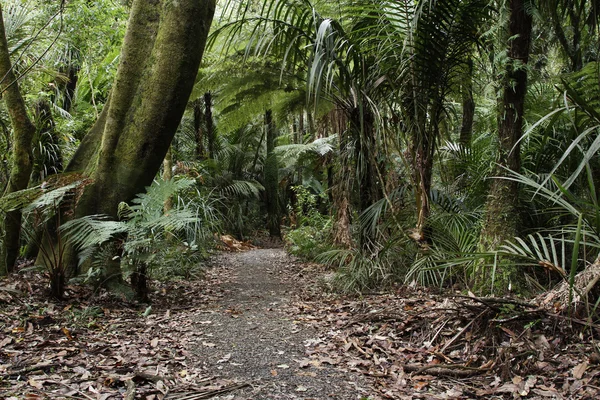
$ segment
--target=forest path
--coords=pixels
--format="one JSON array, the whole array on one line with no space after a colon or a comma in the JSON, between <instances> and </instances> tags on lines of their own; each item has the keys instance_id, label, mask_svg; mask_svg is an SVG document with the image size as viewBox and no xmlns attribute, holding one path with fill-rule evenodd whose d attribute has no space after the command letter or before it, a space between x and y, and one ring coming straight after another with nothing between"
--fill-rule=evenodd
<instances>
[{"instance_id":1,"label":"forest path","mask_svg":"<svg viewBox=\"0 0 600 400\"><path fill-rule=\"evenodd\" d=\"M208 371L212 371L225 378L250 383L249 387L215 398L228 400L243 399L359 399L365 397L364 379L360 374L339 370L335 366L324 364L316 368L307 368L306 344L324 334L315 328L296 321L290 307L301 283L293 271L293 261L283 249L257 249L238 253L223 253L217 257L212 273L222 274L222 282L216 290L222 294L195 323L197 331L202 333L202 345L194 349L189 349L198 364Z\"/></svg>"}]
</instances>

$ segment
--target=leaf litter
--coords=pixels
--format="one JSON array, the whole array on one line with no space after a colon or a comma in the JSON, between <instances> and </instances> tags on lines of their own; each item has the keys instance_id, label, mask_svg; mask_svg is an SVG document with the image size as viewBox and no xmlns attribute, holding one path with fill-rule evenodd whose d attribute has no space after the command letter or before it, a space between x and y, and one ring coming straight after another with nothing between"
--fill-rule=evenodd
<instances>
[{"instance_id":1,"label":"leaf litter","mask_svg":"<svg viewBox=\"0 0 600 400\"><path fill-rule=\"evenodd\" d=\"M277 278L294 286L286 301L269 301L267 310L277 310L289 316L294 324L288 334L312 329L314 334L303 341L304 355L279 350L275 356L292 358L272 362L266 373L273 379L294 379L286 386L290 392L275 398L334 398L329 394L315 395L307 383L325 371L334 370L342 374L358 374L364 377L368 387L357 387L355 398L384 399L515 399L596 399L600 397L600 358L596 341L600 333L599 327L591 322L554 313L549 309L515 299L479 298L399 286L388 292L357 297L336 295L327 291L322 276L328 273L323 267L282 258ZM203 280L155 283L152 310L144 317L147 308L102 291L93 292L83 286L69 286L69 303L47 300L45 276L28 270L0 282L0 398L13 399L69 398L84 399L187 399L218 398L237 399L236 393L255 383L242 376L220 376L229 368L245 368L236 362L236 352L221 352L218 328L213 320L215 304L224 302L231 294L223 285L236 278L234 269L209 268ZM238 293L235 303L217 315L229 318L232 324L247 324L254 312L243 303L263 297L261 292ZM198 362L198 348L219 355L213 363Z\"/></svg>"}]
</instances>

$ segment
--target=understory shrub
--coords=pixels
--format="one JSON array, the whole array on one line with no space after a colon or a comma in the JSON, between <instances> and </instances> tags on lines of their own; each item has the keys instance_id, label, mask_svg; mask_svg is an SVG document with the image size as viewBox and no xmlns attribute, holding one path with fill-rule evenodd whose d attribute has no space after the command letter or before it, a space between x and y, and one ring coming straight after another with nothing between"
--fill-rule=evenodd
<instances>
[{"instance_id":1,"label":"understory shrub","mask_svg":"<svg viewBox=\"0 0 600 400\"><path fill-rule=\"evenodd\" d=\"M287 248L290 253L309 260L313 260L320 254L331 249L331 234L332 222L330 217L320 213L317 207L318 201L326 201L327 198L324 193L318 195L310 192L310 190L302 186L295 186L292 189L296 195L297 201L292 213L295 216L296 224L295 228L289 229L284 236Z\"/></svg>"}]
</instances>

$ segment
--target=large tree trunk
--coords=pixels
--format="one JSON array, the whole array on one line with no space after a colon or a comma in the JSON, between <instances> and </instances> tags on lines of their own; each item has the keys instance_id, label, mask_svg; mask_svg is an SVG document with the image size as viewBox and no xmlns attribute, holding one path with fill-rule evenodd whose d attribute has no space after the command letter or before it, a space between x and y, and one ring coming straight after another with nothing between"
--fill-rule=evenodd
<instances>
[{"instance_id":1,"label":"large tree trunk","mask_svg":"<svg viewBox=\"0 0 600 400\"><path fill-rule=\"evenodd\" d=\"M2 97L5 101L13 129L12 163L9 180L4 195L27 188L33 165L32 140L36 130L29 117L14 74L13 74L5 32L1 4L0 6L0 80L0 86ZM4 238L0 261L0 275L12 272L19 252L21 228L21 211L11 211L4 214Z\"/></svg>"},{"instance_id":2,"label":"large tree trunk","mask_svg":"<svg viewBox=\"0 0 600 400\"><path fill-rule=\"evenodd\" d=\"M267 227L271 237L281 237L280 222L280 212L278 186L279 182L278 173L278 166L277 157L274 152L276 135L276 130L271 110L267 110L265 114L266 144L266 159L264 167L264 175L265 197L267 216Z\"/></svg>"},{"instance_id":3,"label":"large tree trunk","mask_svg":"<svg viewBox=\"0 0 600 400\"><path fill-rule=\"evenodd\" d=\"M525 98L527 89L527 74L526 65L528 61L531 38L532 18L525 9L526 0L510 0L510 15L508 36L510 40L508 52L509 60L505 73L502 105L500 110L499 135L499 149L496 169L494 174L497 178L492 181L489 195L487 200L485 217L480 239L481 250L494 250L506 240L512 238L517 235L519 222L518 213L518 186L516 182L501 178L508 175L507 170L519 172L520 168L520 148L518 142L523 132L523 119Z\"/></svg>"},{"instance_id":4,"label":"large tree trunk","mask_svg":"<svg viewBox=\"0 0 600 400\"><path fill-rule=\"evenodd\" d=\"M94 181L85 188L75 212L76 217L97 214L105 214L116 217L118 204L123 201L129 201L151 183L159 169L177 128L191 92L202 55L215 7L215 0L137 0L133 2L115 81L108 103L69 164L69 170L81 170ZM121 280L120 274L112 270L113 279Z\"/></svg>"}]
</instances>

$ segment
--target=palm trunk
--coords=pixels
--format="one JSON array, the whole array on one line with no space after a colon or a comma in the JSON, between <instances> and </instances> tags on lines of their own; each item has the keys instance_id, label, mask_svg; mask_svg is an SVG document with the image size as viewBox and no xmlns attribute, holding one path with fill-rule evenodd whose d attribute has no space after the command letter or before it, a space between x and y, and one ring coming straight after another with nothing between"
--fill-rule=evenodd
<instances>
[{"instance_id":1,"label":"palm trunk","mask_svg":"<svg viewBox=\"0 0 600 400\"><path fill-rule=\"evenodd\" d=\"M347 118L345 113L340 110L335 110L336 119L335 130L338 134L339 140L339 157L338 161L339 167L337 170L337 184L331 186L332 202L335 213L333 227L333 241L336 246L344 248L351 248L353 244L351 233L350 186L350 182L352 178L352 174L350 166L350 135L347 131Z\"/></svg>"},{"instance_id":2,"label":"palm trunk","mask_svg":"<svg viewBox=\"0 0 600 400\"><path fill-rule=\"evenodd\" d=\"M5 192L7 194L27 188L33 166L32 142L35 131L35 127L29 118L24 101L22 97L14 74L13 74L5 32L1 4L0 7L0 76L2 80L0 86L2 97L5 101L13 129L13 146L12 150L13 156L9 180ZM21 211L11 211L4 214L4 238L0 261L0 275L7 274L13 271L20 247L21 225Z\"/></svg>"},{"instance_id":3,"label":"palm trunk","mask_svg":"<svg viewBox=\"0 0 600 400\"><path fill-rule=\"evenodd\" d=\"M467 64L467 70L464 76L464 81L462 89L462 123L460 133L459 141L463 146L468 147L470 146L472 138L475 107L473 96L473 86L472 82L473 68L473 60L469 57Z\"/></svg>"},{"instance_id":4,"label":"palm trunk","mask_svg":"<svg viewBox=\"0 0 600 400\"><path fill-rule=\"evenodd\" d=\"M271 110L267 110L265 114L266 144L267 149L264 170L265 199L267 214L267 227L271 237L281 237L280 222L280 214L278 188L279 179L278 178L278 167L277 158L274 152L276 135L276 131Z\"/></svg>"},{"instance_id":5,"label":"palm trunk","mask_svg":"<svg viewBox=\"0 0 600 400\"><path fill-rule=\"evenodd\" d=\"M375 157L377 151L374 127L374 116L367 110L355 108L351 111L350 118L350 128L356 141L355 152L355 157L357 168L359 191L359 213L362 213L377 201L381 199L381 182L379 182ZM359 246L366 251L371 251L376 240L372 232L369 232L366 227L360 226Z\"/></svg>"},{"instance_id":6,"label":"palm trunk","mask_svg":"<svg viewBox=\"0 0 600 400\"><path fill-rule=\"evenodd\" d=\"M204 148L203 143L204 125L204 120L205 118L204 113L201 107L200 100L194 102L193 114L194 112L194 121L195 143L195 155L197 160L201 161L205 159Z\"/></svg>"},{"instance_id":7,"label":"palm trunk","mask_svg":"<svg viewBox=\"0 0 600 400\"><path fill-rule=\"evenodd\" d=\"M496 171L493 176L504 177L508 175L507 170L519 172L520 168L520 147L518 142L523 132L523 124L524 106L527 87L527 71L525 67L528 61L531 38L532 18L525 9L526 0L510 0L510 11L509 32L510 42L508 54L510 61L505 72L502 104L500 112L499 133L499 148ZM484 250L493 250L499 247L505 240L510 239L517 235L519 223L518 212L518 198L519 193L517 183L511 180L496 178L492 182L487 202L484 223L480 238L480 247Z\"/></svg>"},{"instance_id":8,"label":"palm trunk","mask_svg":"<svg viewBox=\"0 0 600 400\"><path fill-rule=\"evenodd\" d=\"M216 139L214 129L213 119L212 112L212 96L210 92L206 92L204 95L205 111L205 121L206 133L208 141L208 155L210 159L215 159L215 145Z\"/></svg>"}]
</instances>

